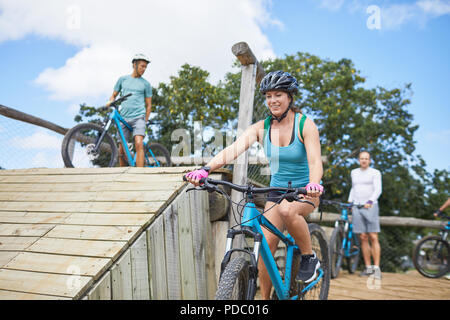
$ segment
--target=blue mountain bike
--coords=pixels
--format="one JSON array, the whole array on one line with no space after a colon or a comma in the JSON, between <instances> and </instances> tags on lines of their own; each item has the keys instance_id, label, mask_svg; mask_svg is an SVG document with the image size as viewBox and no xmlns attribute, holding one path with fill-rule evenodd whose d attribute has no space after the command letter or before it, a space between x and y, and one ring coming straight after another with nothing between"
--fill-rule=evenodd
<instances>
[{"instance_id":1,"label":"blue mountain bike","mask_svg":"<svg viewBox=\"0 0 450 320\"><path fill-rule=\"evenodd\" d=\"M117 127L119 143L121 143L125 152L125 161L130 166L136 166L136 153L133 154L133 144L126 141L120 122L124 124L128 130L132 131L132 127L123 119L118 110L118 106L132 94L128 94L110 103L112 112L108 113L103 122L103 126L92 123L81 123L70 129L65 135L62 144L62 157L66 167L76 167L80 168L97 167L115 167L118 157L118 148L112 136L108 131L113 123ZM144 142L144 161L146 167L150 167L171 166L171 161L169 151L162 145L158 143L148 143ZM107 107L102 107L98 110L111 110Z\"/></svg>"},{"instance_id":2,"label":"blue mountain bike","mask_svg":"<svg viewBox=\"0 0 450 320\"><path fill-rule=\"evenodd\" d=\"M356 205L349 203L345 203L329 200L322 200L321 203L328 205L338 206L341 211L341 216L335 223L335 227L330 238L329 246L330 250L331 268L331 278L337 278L345 257L347 269L352 275L356 270L359 262L360 252L360 247L358 238L353 231L353 225L349 220L349 212L354 205L361 209L364 205Z\"/></svg>"},{"instance_id":3,"label":"blue mountain bike","mask_svg":"<svg viewBox=\"0 0 450 320\"><path fill-rule=\"evenodd\" d=\"M226 252L221 265L221 274L215 298L219 300L253 300L257 289L258 265L258 260L261 254L274 288L272 298L282 300L310 299L325 300L328 296L330 281L329 252L324 231L317 224L308 224L311 237L312 246L321 264L316 277L311 283L296 282L295 278L300 267L301 253L292 236L283 233L270 223L256 207L254 201L254 194L265 194L271 191L280 191L285 192L282 198L288 201L304 201L297 196L301 194L306 194L305 188L283 188L273 187L259 188L251 186L240 186L226 181L203 178L199 188L189 190L206 190L210 192L215 191L221 193L231 201L230 197L218 186L226 186L243 193L245 201L241 223L229 229L227 235ZM278 266L262 231L262 226L273 233L283 241L286 246L283 257L284 267ZM253 249L248 244L244 249L237 248L233 249L233 241L236 235L242 235L253 238ZM232 257L234 253L238 254Z\"/></svg>"}]
</instances>

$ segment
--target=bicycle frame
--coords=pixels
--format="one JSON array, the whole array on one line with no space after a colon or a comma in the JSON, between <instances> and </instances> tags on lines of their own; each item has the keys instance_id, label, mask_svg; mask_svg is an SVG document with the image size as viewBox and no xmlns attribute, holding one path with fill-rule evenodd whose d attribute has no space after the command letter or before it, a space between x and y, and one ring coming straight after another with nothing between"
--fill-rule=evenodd
<instances>
[{"instance_id":1,"label":"bicycle frame","mask_svg":"<svg viewBox=\"0 0 450 320\"><path fill-rule=\"evenodd\" d=\"M291 279L291 274L294 251L299 249L294 240L289 234L285 235L281 232L257 210L254 203L251 199L246 204L242 219L242 225L241 230L230 229L227 236L227 240L225 256L222 265L223 269L229 260L230 256L233 251L242 251L250 254L253 267L253 274L255 274L254 268L257 267L258 258L260 253L266 267L277 295L280 300L290 299L295 300L298 296L289 297ZM286 244L287 249L284 282L279 272L277 265L262 231L261 226L266 227ZM231 249L234 236L238 234L244 234L249 236L253 236L255 240L254 245L253 254L246 250L236 249ZM323 276L323 271L320 267L319 274L316 279L303 288L302 293L306 292L321 280Z\"/></svg>"},{"instance_id":2,"label":"bicycle frame","mask_svg":"<svg viewBox=\"0 0 450 320\"><path fill-rule=\"evenodd\" d=\"M130 150L128 146L128 142L126 140L120 123L123 123L131 132L133 129L125 120L120 114L117 109L118 108L114 106L112 114L104 128L104 132L99 139L100 142L103 136L109 129L112 123L114 122L118 130L122 144L123 148L124 148L127 159L130 166L136 166L136 161L137 153L133 157ZM156 166L160 167L160 164L153 153L153 151L149 148L149 152L156 162ZM149 160L146 154L144 152L144 156L146 159L149 164ZM144 141L144 151L147 145Z\"/></svg>"},{"instance_id":3,"label":"bicycle frame","mask_svg":"<svg viewBox=\"0 0 450 320\"><path fill-rule=\"evenodd\" d=\"M341 215L340 219L335 222L335 228L338 227L338 226L340 222L344 222L344 236L342 242L342 248L344 251L344 256L348 258L349 257L359 254L360 250L359 248L352 252L351 251L350 243L351 243L350 239L354 236L353 231L353 224L349 222L348 211L347 207L342 207L341 211Z\"/></svg>"}]
</instances>

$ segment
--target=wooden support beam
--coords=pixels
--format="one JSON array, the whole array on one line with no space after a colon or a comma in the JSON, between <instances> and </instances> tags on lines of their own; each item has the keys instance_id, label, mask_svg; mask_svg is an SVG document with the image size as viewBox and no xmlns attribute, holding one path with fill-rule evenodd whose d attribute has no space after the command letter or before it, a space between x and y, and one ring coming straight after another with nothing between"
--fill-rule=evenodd
<instances>
[{"instance_id":1,"label":"wooden support beam","mask_svg":"<svg viewBox=\"0 0 450 320\"><path fill-rule=\"evenodd\" d=\"M258 68L260 79L264 73L261 69L256 58L249 47L244 41L236 44L232 47L232 51L242 64L242 70L240 96L238 122L237 135L242 134L251 124L253 112L254 96L257 82ZM233 169L233 183L240 185L246 184L248 164L248 151L246 151L236 159ZM239 203L242 198L242 194L233 190L231 193L231 197L234 203ZM241 222L235 219L234 215L230 214L229 217L230 226L233 226ZM239 248L243 246L242 236L235 239L235 247ZM236 206L234 211L237 211Z\"/></svg>"},{"instance_id":2,"label":"wooden support beam","mask_svg":"<svg viewBox=\"0 0 450 320\"><path fill-rule=\"evenodd\" d=\"M13 119L39 126L43 127L64 135L69 130L66 128L64 128L51 122L25 113L5 106L0 104L0 114Z\"/></svg>"}]
</instances>

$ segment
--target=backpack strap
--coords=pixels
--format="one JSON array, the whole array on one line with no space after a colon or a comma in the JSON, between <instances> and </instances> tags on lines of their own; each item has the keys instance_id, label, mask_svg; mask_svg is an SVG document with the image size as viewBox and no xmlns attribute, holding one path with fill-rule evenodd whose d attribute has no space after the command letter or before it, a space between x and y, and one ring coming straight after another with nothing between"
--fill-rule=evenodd
<instances>
[{"instance_id":1,"label":"backpack strap","mask_svg":"<svg viewBox=\"0 0 450 320\"><path fill-rule=\"evenodd\" d=\"M264 141L267 134L269 130L272 117L271 115L267 117L264 121L264 134L263 141Z\"/></svg>"},{"instance_id":2,"label":"backpack strap","mask_svg":"<svg viewBox=\"0 0 450 320\"><path fill-rule=\"evenodd\" d=\"M307 116L303 114L301 119L300 120L299 126L300 134L301 137L303 142L304 142L303 132L304 124L306 120Z\"/></svg>"}]
</instances>

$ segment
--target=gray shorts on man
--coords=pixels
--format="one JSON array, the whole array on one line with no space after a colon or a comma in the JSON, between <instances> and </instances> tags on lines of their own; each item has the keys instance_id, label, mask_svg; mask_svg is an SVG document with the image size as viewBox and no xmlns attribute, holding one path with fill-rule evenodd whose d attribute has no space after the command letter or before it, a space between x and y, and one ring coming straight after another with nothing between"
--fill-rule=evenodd
<instances>
[{"instance_id":1,"label":"gray shorts on man","mask_svg":"<svg viewBox=\"0 0 450 320\"><path fill-rule=\"evenodd\" d=\"M352 211L352 215L353 231L356 233L379 233L380 231L379 214L379 210L378 203L374 203L371 208L361 208L353 207Z\"/></svg>"}]
</instances>

